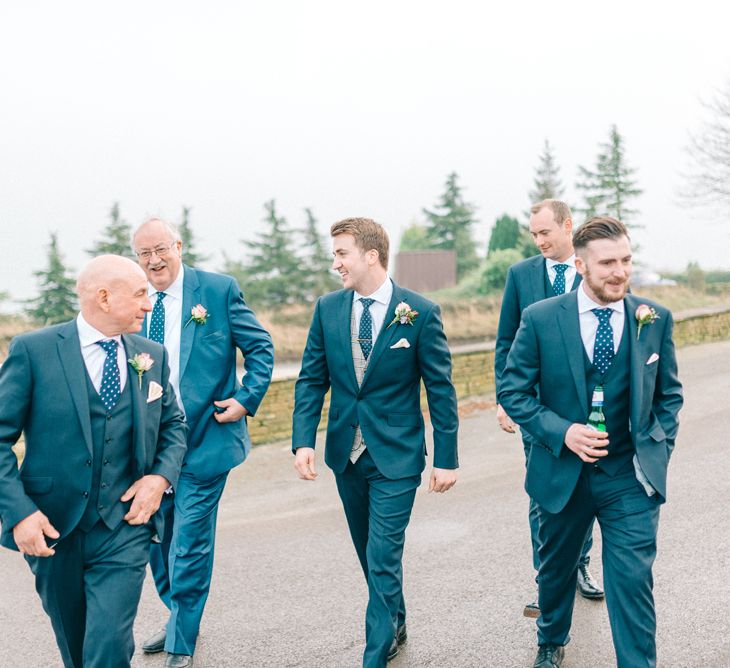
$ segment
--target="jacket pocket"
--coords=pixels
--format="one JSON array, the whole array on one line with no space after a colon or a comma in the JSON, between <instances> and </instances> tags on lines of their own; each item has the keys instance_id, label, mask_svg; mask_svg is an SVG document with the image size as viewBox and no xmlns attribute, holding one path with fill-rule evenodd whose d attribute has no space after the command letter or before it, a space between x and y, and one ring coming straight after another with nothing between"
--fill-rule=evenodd
<instances>
[{"instance_id":1,"label":"jacket pocket","mask_svg":"<svg viewBox=\"0 0 730 668\"><path fill-rule=\"evenodd\" d=\"M41 495L50 492L53 486L53 477L20 477L26 493L30 495Z\"/></svg>"}]
</instances>

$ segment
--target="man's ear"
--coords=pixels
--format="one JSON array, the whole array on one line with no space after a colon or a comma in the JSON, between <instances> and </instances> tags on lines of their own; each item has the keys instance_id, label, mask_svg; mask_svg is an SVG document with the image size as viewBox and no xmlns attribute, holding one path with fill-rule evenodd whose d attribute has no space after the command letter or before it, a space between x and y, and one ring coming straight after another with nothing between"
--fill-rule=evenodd
<instances>
[{"instance_id":1,"label":"man's ear","mask_svg":"<svg viewBox=\"0 0 730 668\"><path fill-rule=\"evenodd\" d=\"M379 263L379 252L375 249L371 249L366 253L368 263L371 267Z\"/></svg>"},{"instance_id":2,"label":"man's ear","mask_svg":"<svg viewBox=\"0 0 730 668\"><path fill-rule=\"evenodd\" d=\"M564 224L566 232L567 232L572 235L573 225L573 221L570 217L565 220Z\"/></svg>"},{"instance_id":3,"label":"man's ear","mask_svg":"<svg viewBox=\"0 0 730 668\"><path fill-rule=\"evenodd\" d=\"M98 308L107 314L110 310L110 305L109 301L110 293L107 288L102 287L97 289L96 294L96 301Z\"/></svg>"},{"instance_id":4,"label":"man's ear","mask_svg":"<svg viewBox=\"0 0 730 668\"><path fill-rule=\"evenodd\" d=\"M583 260L580 256L576 254L575 261L576 271L582 276L584 276L586 268L585 262Z\"/></svg>"}]
</instances>

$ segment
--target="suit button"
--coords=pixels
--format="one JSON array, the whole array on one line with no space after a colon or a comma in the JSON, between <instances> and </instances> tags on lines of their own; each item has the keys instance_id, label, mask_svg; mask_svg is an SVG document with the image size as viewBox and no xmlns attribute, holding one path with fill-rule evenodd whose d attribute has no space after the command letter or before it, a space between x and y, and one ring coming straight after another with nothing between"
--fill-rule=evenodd
<instances>
[{"instance_id":1,"label":"suit button","mask_svg":"<svg viewBox=\"0 0 730 668\"><path fill-rule=\"evenodd\" d=\"M105 466L109 464L109 460L105 459L103 462L104 467Z\"/></svg>"},{"instance_id":2,"label":"suit button","mask_svg":"<svg viewBox=\"0 0 730 668\"><path fill-rule=\"evenodd\" d=\"M103 489L107 487L107 484L104 482L101 483L101 488Z\"/></svg>"},{"instance_id":3,"label":"suit button","mask_svg":"<svg viewBox=\"0 0 730 668\"><path fill-rule=\"evenodd\" d=\"M83 492L83 496L84 498L88 498L89 494L89 492Z\"/></svg>"},{"instance_id":4,"label":"suit button","mask_svg":"<svg viewBox=\"0 0 730 668\"><path fill-rule=\"evenodd\" d=\"M109 422L112 418L112 416L111 415L107 415L106 418Z\"/></svg>"},{"instance_id":5,"label":"suit button","mask_svg":"<svg viewBox=\"0 0 730 668\"><path fill-rule=\"evenodd\" d=\"M86 465L89 466L93 465L92 464L92 460L88 459L86 461Z\"/></svg>"},{"instance_id":6,"label":"suit button","mask_svg":"<svg viewBox=\"0 0 730 668\"><path fill-rule=\"evenodd\" d=\"M105 443L109 443L113 440L110 438L106 438L105 441Z\"/></svg>"},{"instance_id":7,"label":"suit button","mask_svg":"<svg viewBox=\"0 0 730 668\"><path fill-rule=\"evenodd\" d=\"M99 511L104 510L105 506L103 505L99 505L98 508Z\"/></svg>"}]
</instances>

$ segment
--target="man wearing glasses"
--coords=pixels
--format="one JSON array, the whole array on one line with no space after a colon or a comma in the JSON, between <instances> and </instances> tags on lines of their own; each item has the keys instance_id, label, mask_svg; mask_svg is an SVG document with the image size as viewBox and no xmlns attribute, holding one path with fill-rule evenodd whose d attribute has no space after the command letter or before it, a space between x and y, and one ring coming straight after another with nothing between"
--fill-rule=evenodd
<instances>
[{"instance_id":1,"label":"man wearing glasses","mask_svg":"<svg viewBox=\"0 0 730 668\"><path fill-rule=\"evenodd\" d=\"M245 417L254 415L270 383L274 360L271 337L245 303L236 281L231 277L191 268L182 264L182 241L176 229L164 220L150 219L141 225L133 235L132 246L148 279L148 292L153 308L143 326L142 334L163 344L169 352L170 380L189 424L188 449L181 476L172 494L166 495L160 510L166 515L165 534L161 544L153 547L150 563L159 595L171 612L166 627L145 642L141 647L146 653L168 652L165 668L191 667L200 624L211 581L217 509L229 471L243 461L251 448ZM245 373L240 384L236 376L236 349L243 353Z\"/></svg>"}]
</instances>

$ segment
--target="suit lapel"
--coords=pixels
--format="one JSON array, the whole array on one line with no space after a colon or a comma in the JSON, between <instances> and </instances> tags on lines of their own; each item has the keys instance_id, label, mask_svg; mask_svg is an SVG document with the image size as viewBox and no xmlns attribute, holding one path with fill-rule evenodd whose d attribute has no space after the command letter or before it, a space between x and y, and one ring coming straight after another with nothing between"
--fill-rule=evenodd
<instances>
[{"instance_id":1,"label":"suit lapel","mask_svg":"<svg viewBox=\"0 0 730 668\"><path fill-rule=\"evenodd\" d=\"M355 389L358 387L352 355L351 326L351 322L353 303L353 292L350 290L344 290L341 294L336 317L338 325L337 332L339 340L340 348L343 352L347 376Z\"/></svg>"},{"instance_id":2,"label":"suit lapel","mask_svg":"<svg viewBox=\"0 0 730 668\"><path fill-rule=\"evenodd\" d=\"M89 402L85 372L85 363L82 355L76 322L74 321L60 330L58 344L57 344L60 361L62 366L71 398L76 409L84 438L89 454L93 456L93 448L91 428Z\"/></svg>"},{"instance_id":3,"label":"suit lapel","mask_svg":"<svg viewBox=\"0 0 730 668\"><path fill-rule=\"evenodd\" d=\"M561 308L558 312L558 320L562 341L581 405L586 409L587 393L586 374L584 360L584 348L580 330L580 324L577 303L577 294L572 292L562 301Z\"/></svg>"},{"instance_id":4,"label":"suit lapel","mask_svg":"<svg viewBox=\"0 0 730 668\"><path fill-rule=\"evenodd\" d=\"M393 290L390 302L387 308L384 320L369 359L367 368L360 389L364 387L372 373L386 347L389 347L396 334L398 327L397 323L390 327L388 326L392 319L392 316L398 303L404 299L400 288L393 281Z\"/></svg>"},{"instance_id":5,"label":"suit lapel","mask_svg":"<svg viewBox=\"0 0 730 668\"><path fill-rule=\"evenodd\" d=\"M546 290L547 272L545 258L541 255L535 258L535 261L531 269L529 279L533 293L533 297L532 304L553 295L548 295Z\"/></svg>"},{"instance_id":6,"label":"suit lapel","mask_svg":"<svg viewBox=\"0 0 730 668\"><path fill-rule=\"evenodd\" d=\"M645 353L647 349L645 342L650 334L644 326L641 337L637 339L638 325L634 314L639 303L634 296L627 294L624 300L625 316L628 320L628 333L629 337L631 366L630 371L630 425L635 426L640 424L641 407L643 403L643 387L642 378L643 367L648 357Z\"/></svg>"},{"instance_id":7,"label":"suit lapel","mask_svg":"<svg viewBox=\"0 0 730 668\"><path fill-rule=\"evenodd\" d=\"M133 440L135 463L137 471L143 471L145 458L144 453L144 418L146 414L146 402L145 389L149 386L143 373L142 378L142 388L140 388L139 377L130 365L127 380L129 384L132 398ZM122 340L128 360L141 352L131 336L124 334Z\"/></svg>"},{"instance_id":8,"label":"suit lapel","mask_svg":"<svg viewBox=\"0 0 730 668\"><path fill-rule=\"evenodd\" d=\"M197 328L192 325L186 325L189 321L191 310L196 304L200 303L200 287L198 278L194 270L186 266L183 266L184 273L183 284L183 294L181 328L180 363L179 377L182 379L191 354L195 333Z\"/></svg>"}]
</instances>

